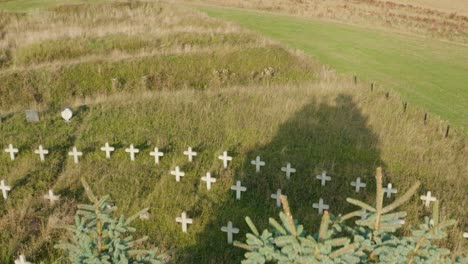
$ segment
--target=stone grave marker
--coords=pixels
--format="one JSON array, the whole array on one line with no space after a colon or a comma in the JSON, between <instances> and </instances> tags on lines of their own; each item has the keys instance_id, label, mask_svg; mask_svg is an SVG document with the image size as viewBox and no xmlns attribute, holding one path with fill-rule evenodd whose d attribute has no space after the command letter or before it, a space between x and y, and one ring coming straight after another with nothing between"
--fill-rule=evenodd
<instances>
[{"instance_id":1,"label":"stone grave marker","mask_svg":"<svg viewBox=\"0 0 468 264\"><path fill-rule=\"evenodd\" d=\"M289 181L291 174L291 173L295 173L296 171L296 169L292 168L290 163L287 163L286 167L282 167L281 170L282 171L286 173L286 177Z\"/></svg>"},{"instance_id":2,"label":"stone grave marker","mask_svg":"<svg viewBox=\"0 0 468 264\"><path fill-rule=\"evenodd\" d=\"M206 172L206 176L204 176L200 179L203 181L205 181L207 186L207 190L210 190L211 188L212 183L215 183L216 182L216 178L212 178L211 175L212 174L208 172L207 174Z\"/></svg>"},{"instance_id":3,"label":"stone grave marker","mask_svg":"<svg viewBox=\"0 0 468 264\"><path fill-rule=\"evenodd\" d=\"M326 181L331 181L331 176L327 176L326 173L326 171L323 171L321 175L317 175L316 178L317 179L321 181L321 186L325 186L326 185Z\"/></svg>"},{"instance_id":4,"label":"stone grave marker","mask_svg":"<svg viewBox=\"0 0 468 264\"><path fill-rule=\"evenodd\" d=\"M190 146L188 149L188 150L183 152L184 155L188 156L188 161L191 162L193 161L193 157L196 156L197 156L197 152L194 152Z\"/></svg>"},{"instance_id":5,"label":"stone grave marker","mask_svg":"<svg viewBox=\"0 0 468 264\"><path fill-rule=\"evenodd\" d=\"M26 117L26 121L29 123L34 123L39 122L39 115L37 111L35 110L26 110L25 113Z\"/></svg>"},{"instance_id":6,"label":"stone grave marker","mask_svg":"<svg viewBox=\"0 0 468 264\"><path fill-rule=\"evenodd\" d=\"M15 264L32 264L32 263L27 261L25 256L22 254L18 257L19 258L15 260Z\"/></svg>"},{"instance_id":7,"label":"stone grave marker","mask_svg":"<svg viewBox=\"0 0 468 264\"><path fill-rule=\"evenodd\" d=\"M221 227L221 231L227 233L227 242L228 244L232 244L233 242L233 234L237 234L239 233L239 229L234 227L231 221L228 221L227 226L225 226Z\"/></svg>"},{"instance_id":8,"label":"stone grave marker","mask_svg":"<svg viewBox=\"0 0 468 264\"><path fill-rule=\"evenodd\" d=\"M241 199L241 192L245 192L247 189L246 187L242 186L241 185L241 181L237 181L236 184L231 186L231 190L236 191L236 199L239 200Z\"/></svg>"},{"instance_id":9,"label":"stone grave marker","mask_svg":"<svg viewBox=\"0 0 468 264\"><path fill-rule=\"evenodd\" d=\"M70 107L66 107L61 113L62 118L66 121L64 122L70 122L70 121L73 116L73 112L71 108Z\"/></svg>"},{"instance_id":10,"label":"stone grave marker","mask_svg":"<svg viewBox=\"0 0 468 264\"><path fill-rule=\"evenodd\" d=\"M39 145L38 149L34 151L34 153L39 155L41 162L45 161L45 155L49 153L50 152L46 149L45 148L44 150L42 145Z\"/></svg>"},{"instance_id":11,"label":"stone grave marker","mask_svg":"<svg viewBox=\"0 0 468 264\"><path fill-rule=\"evenodd\" d=\"M385 194L386 192L386 197L389 198L391 198L392 193L395 194L397 193L397 189L395 188L391 188L393 187L391 183L388 183L387 187L385 188L384 186L383 190Z\"/></svg>"},{"instance_id":12,"label":"stone grave marker","mask_svg":"<svg viewBox=\"0 0 468 264\"><path fill-rule=\"evenodd\" d=\"M280 199L282 194L281 189L278 189L276 193L272 194L271 193L271 198L276 200L276 203L277 207L281 207L281 199ZM285 194L284 196L287 198L287 197Z\"/></svg>"},{"instance_id":13,"label":"stone grave marker","mask_svg":"<svg viewBox=\"0 0 468 264\"><path fill-rule=\"evenodd\" d=\"M108 142L106 142L104 147L101 147L101 151L104 151L106 154L106 158L109 159L110 159L111 155L111 152L115 151L115 148L110 146Z\"/></svg>"},{"instance_id":14,"label":"stone grave marker","mask_svg":"<svg viewBox=\"0 0 468 264\"><path fill-rule=\"evenodd\" d=\"M256 159L251 161L251 165L255 165L257 174L260 170L261 166L265 166L266 163L263 161L261 161L260 156L257 156Z\"/></svg>"},{"instance_id":15,"label":"stone grave marker","mask_svg":"<svg viewBox=\"0 0 468 264\"><path fill-rule=\"evenodd\" d=\"M314 208L318 209L318 213L322 215L324 210L328 210L329 209L329 205L325 204L324 203L322 198L320 198L319 201L319 203L315 203L313 204L313 208Z\"/></svg>"},{"instance_id":16,"label":"stone grave marker","mask_svg":"<svg viewBox=\"0 0 468 264\"><path fill-rule=\"evenodd\" d=\"M5 184L5 180L1 180L0 183L0 189L2 192L4 200L6 200L8 197L8 192L11 191L11 187Z\"/></svg>"},{"instance_id":17,"label":"stone grave marker","mask_svg":"<svg viewBox=\"0 0 468 264\"><path fill-rule=\"evenodd\" d=\"M187 231L188 224L192 224L193 223L193 219L189 218L188 219L185 211L183 213L182 211L181 217L177 217L176 220L176 222L178 222L182 224L182 230L185 234Z\"/></svg>"},{"instance_id":18,"label":"stone grave marker","mask_svg":"<svg viewBox=\"0 0 468 264\"><path fill-rule=\"evenodd\" d=\"M77 152L77 148L75 145L72 149L72 151L68 153L69 156L73 156L74 160L75 165L76 164L79 163L79 157L83 155L83 153L78 151Z\"/></svg>"},{"instance_id":19,"label":"stone grave marker","mask_svg":"<svg viewBox=\"0 0 468 264\"><path fill-rule=\"evenodd\" d=\"M170 172L170 174L175 176L176 177L176 181L179 182L180 182L181 177L185 176L185 173L181 171L180 170L179 166L176 166L175 170Z\"/></svg>"},{"instance_id":20,"label":"stone grave marker","mask_svg":"<svg viewBox=\"0 0 468 264\"><path fill-rule=\"evenodd\" d=\"M225 151L224 150L223 155L218 156L218 159L223 160L223 164L224 168L227 168L228 164L228 161L232 161L232 157L231 157L227 155L227 151Z\"/></svg>"},{"instance_id":21,"label":"stone grave marker","mask_svg":"<svg viewBox=\"0 0 468 264\"><path fill-rule=\"evenodd\" d=\"M164 156L164 153L159 151L160 150L156 147L155 147L153 152L150 152L150 156L153 156L155 159L155 163L158 164L159 164L160 158Z\"/></svg>"},{"instance_id":22,"label":"stone grave marker","mask_svg":"<svg viewBox=\"0 0 468 264\"><path fill-rule=\"evenodd\" d=\"M351 182L351 186L354 186L355 187L355 191L358 193L360 190L360 188L365 188L366 186L367 185L363 182L361 182L361 178L359 177L358 177L355 182Z\"/></svg>"},{"instance_id":23,"label":"stone grave marker","mask_svg":"<svg viewBox=\"0 0 468 264\"><path fill-rule=\"evenodd\" d=\"M429 207L430 203L435 201L437 200L436 197L432 197L432 195L430 191L428 191L426 195L420 196L420 199L423 200L424 203L426 207Z\"/></svg>"},{"instance_id":24,"label":"stone grave marker","mask_svg":"<svg viewBox=\"0 0 468 264\"><path fill-rule=\"evenodd\" d=\"M138 153L139 153L139 149L134 148L133 143L132 145L131 143L130 148L126 148L125 151L126 152L130 154L130 158L132 162L133 161L135 160L135 154Z\"/></svg>"},{"instance_id":25,"label":"stone grave marker","mask_svg":"<svg viewBox=\"0 0 468 264\"><path fill-rule=\"evenodd\" d=\"M50 189L48 192L48 194L44 195L44 199L49 200L50 204L53 205L57 201L59 201L60 197L59 195L56 195L52 192L54 191Z\"/></svg>"},{"instance_id":26,"label":"stone grave marker","mask_svg":"<svg viewBox=\"0 0 468 264\"><path fill-rule=\"evenodd\" d=\"M8 148L4 150L6 151L5 152L10 154L10 158L12 161L15 160L15 153L18 153L20 149L14 148L12 144L9 144Z\"/></svg>"}]
</instances>

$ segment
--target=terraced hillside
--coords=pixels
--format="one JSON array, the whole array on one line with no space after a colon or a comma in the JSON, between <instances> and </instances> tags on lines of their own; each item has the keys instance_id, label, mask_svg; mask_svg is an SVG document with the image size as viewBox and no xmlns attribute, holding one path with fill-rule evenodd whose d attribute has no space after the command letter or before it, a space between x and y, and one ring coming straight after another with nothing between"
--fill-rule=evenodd
<instances>
[{"instance_id":1,"label":"terraced hillside","mask_svg":"<svg viewBox=\"0 0 468 264\"><path fill-rule=\"evenodd\" d=\"M1 26L4 33L0 44L3 61L0 71L0 146L15 145L21 151L13 162L7 153L0 154L0 178L13 187L7 200L0 200L0 263L11 263L21 252L34 262L63 261L53 245L65 233L55 227L72 222L76 204L86 200L79 179L84 177L98 195L110 194L120 213L130 215L145 207L150 207L150 219L135 221L139 233L150 236L148 243L168 254L171 263L236 263L242 258L243 251L227 244L225 234L219 230L229 220L242 230L234 239L243 240L248 229L243 218L248 215L263 228L278 209L270 195L280 188L288 197L296 216L311 230L318 226L320 217L312 206L320 197L326 201L334 214L351 211L344 198L355 197L371 202L375 199L373 193L375 166L384 166L386 184L391 181L402 193L416 180L422 180L421 195L429 190L442 202L442 216L460 220L445 243L457 254L466 253L467 243L460 235L466 228L467 146L465 137L455 129L444 139L446 122L431 117L425 126L421 118L425 110L412 107L404 112L399 98L392 93L386 98L387 88L379 86L371 92L367 83L354 84L350 77L340 75L305 56L229 23L223 22L182 6L159 3L119 2L94 5L75 5L24 13L2 13ZM430 214L415 196L404 208L410 215L408 222L414 224L418 216ZM184 234L175 219L184 210L195 221ZM37 123L25 123L24 109L39 108L41 121ZM50 188L62 197L57 206L50 206L42 197ZM75 110L75 117L68 124L61 119L60 110L69 105ZM355 193L350 183L360 176L368 185L366 192ZM230 188L239 179L247 189L239 202ZM325 188L314 178L324 170L334 178ZM208 172L218 180L209 192L200 178ZM74 145L84 153L78 165L67 154ZM225 170L217 157L227 150L234 159ZM40 143L51 152L42 163L34 152ZM158 146L165 154L158 166L148 153ZM250 161L259 156L268 164L257 174ZM169 172L179 165L186 174L178 184ZM297 169L289 181L280 169L289 162ZM133 163L124 149L131 144L141 150ZM107 160L100 148L107 142L117 149ZM190 146L199 153L191 164L182 153Z\"/></svg>"}]
</instances>

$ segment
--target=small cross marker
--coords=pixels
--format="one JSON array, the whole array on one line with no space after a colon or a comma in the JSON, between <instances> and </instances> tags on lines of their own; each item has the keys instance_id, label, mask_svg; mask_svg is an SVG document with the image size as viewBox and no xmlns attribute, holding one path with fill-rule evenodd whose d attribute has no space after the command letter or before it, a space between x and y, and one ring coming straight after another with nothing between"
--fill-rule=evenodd
<instances>
[{"instance_id":1,"label":"small cross marker","mask_svg":"<svg viewBox=\"0 0 468 264\"><path fill-rule=\"evenodd\" d=\"M110 159L111 155L111 152L115 151L115 148L110 146L108 142L106 142L104 147L101 147L101 151L104 151L106 154L106 158L109 159Z\"/></svg>"},{"instance_id":2,"label":"small cross marker","mask_svg":"<svg viewBox=\"0 0 468 264\"><path fill-rule=\"evenodd\" d=\"M319 214L323 214L323 211L324 209L327 210L329 209L329 205L323 203L323 199L321 197L319 200L319 203L315 203L313 204L313 208L317 208Z\"/></svg>"},{"instance_id":3,"label":"small cross marker","mask_svg":"<svg viewBox=\"0 0 468 264\"><path fill-rule=\"evenodd\" d=\"M191 147L189 147L188 150L183 152L184 155L188 156L189 163L190 162L194 161L193 160L193 157L198 155L197 154L197 153L193 151Z\"/></svg>"},{"instance_id":4,"label":"small cross marker","mask_svg":"<svg viewBox=\"0 0 468 264\"><path fill-rule=\"evenodd\" d=\"M232 161L232 157L231 157L227 155L227 151L225 151L224 150L223 155L218 156L218 159L223 160L223 164L224 168L227 168L228 164L228 161Z\"/></svg>"},{"instance_id":5,"label":"small cross marker","mask_svg":"<svg viewBox=\"0 0 468 264\"><path fill-rule=\"evenodd\" d=\"M59 201L59 197L61 196L54 195L53 190L49 190L48 193L49 194L44 195L44 199L49 200L51 205L52 205L57 201Z\"/></svg>"},{"instance_id":6,"label":"small cross marker","mask_svg":"<svg viewBox=\"0 0 468 264\"><path fill-rule=\"evenodd\" d=\"M211 175L212 174L208 172L207 174L206 172L206 176L204 176L200 179L203 181L205 181L207 186L207 190L210 190L211 188L212 183L215 183L216 182L216 178L212 178Z\"/></svg>"},{"instance_id":7,"label":"small cross marker","mask_svg":"<svg viewBox=\"0 0 468 264\"><path fill-rule=\"evenodd\" d=\"M22 253L16 261L15 259L15 264L32 264L32 263L27 261L25 256Z\"/></svg>"},{"instance_id":8,"label":"small cross marker","mask_svg":"<svg viewBox=\"0 0 468 264\"><path fill-rule=\"evenodd\" d=\"M38 149L34 151L34 153L39 155L40 156L40 160L43 161L45 160L45 155L49 153L49 151L45 149L44 150L42 145L39 145Z\"/></svg>"},{"instance_id":9,"label":"small cross marker","mask_svg":"<svg viewBox=\"0 0 468 264\"><path fill-rule=\"evenodd\" d=\"M8 192L11 191L11 187L5 184L5 180L1 180L0 185L0 190L2 190L3 198L6 200L8 196Z\"/></svg>"},{"instance_id":10,"label":"small cross marker","mask_svg":"<svg viewBox=\"0 0 468 264\"><path fill-rule=\"evenodd\" d=\"M153 152L150 152L150 156L153 156L155 159L155 163L158 164L159 164L160 158L164 156L164 153L159 151L160 150L156 147L155 147Z\"/></svg>"},{"instance_id":11,"label":"small cross marker","mask_svg":"<svg viewBox=\"0 0 468 264\"><path fill-rule=\"evenodd\" d=\"M239 233L239 229L238 228L234 228L231 221L228 221L227 226L223 226L221 229L222 232L226 232L227 234L227 240L228 244L232 244L233 240L233 234L237 234Z\"/></svg>"},{"instance_id":12,"label":"small cross marker","mask_svg":"<svg viewBox=\"0 0 468 264\"><path fill-rule=\"evenodd\" d=\"M242 186L241 185L241 181L238 181L237 180L236 185L231 186L231 190L232 190L236 191L236 199L239 200L241 199L241 192L245 192L247 189L246 187Z\"/></svg>"},{"instance_id":13,"label":"small cross marker","mask_svg":"<svg viewBox=\"0 0 468 264\"><path fill-rule=\"evenodd\" d=\"M463 235L464 238L468 238L468 232L464 232Z\"/></svg>"},{"instance_id":14,"label":"small cross marker","mask_svg":"<svg viewBox=\"0 0 468 264\"><path fill-rule=\"evenodd\" d=\"M132 145L131 143L130 148L126 148L125 151L125 152L130 153L130 157L131 161L134 161L135 159L135 154L138 153L139 153L139 149L134 148L133 143Z\"/></svg>"},{"instance_id":15,"label":"small cross marker","mask_svg":"<svg viewBox=\"0 0 468 264\"><path fill-rule=\"evenodd\" d=\"M180 170L179 166L176 166L175 170L170 172L172 176L173 174L176 178L176 181L179 182L180 182L181 177L185 176L185 173L181 171Z\"/></svg>"},{"instance_id":16,"label":"small cross marker","mask_svg":"<svg viewBox=\"0 0 468 264\"><path fill-rule=\"evenodd\" d=\"M361 219L362 220L366 220L369 215L365 209L364 208L361 212L361 214L359 215Z\"/></svg>"},{"instance_id":17,"label":"small cross marker","mask_svg":"<svg viewBox=\"0 0 468 264\"><path fill-rule=\"evenodd\" d=\"M256 171L257 173L261 171L260 170L261 166L265 166L266 163L265 162L260 160L260 156L257 156L256 159L251 161L251 164L256 166Z\"/></svg>"},{"instance_id":18,"label":"small cross marker","mask_svg":"<svg viewBox=\"0 0 468 264\"><path fill-rule=\"evenodd\" d=\"M355 187L355 191L358 192L360 191L360 188L365 188L366 186L367 185L363 182L361 182L361 178L359 177L358 177L355 182L351 182L351 186L354 186Z\"/></svg>"},{"instance_id":19,"label":"small cross marker","mask_svg":"<svg viewBox=\"0 0 468 264\"><path fill-rule=\"evenodd\" d=\"M6 151L5 152L9 153L10 155L11 160L15 160L15 153L17 153L20 151L16 148L14 148L12 144L9 144L8 148L4 150Z\"/></svg>"},{"instance_id":20,"label":"small cross marker","mask_svg":"<svg viewBox=\"0 0 468 264\"><path fill-rule=\"evenodd\" d=\"M182 231L186 233L187 232L187 228L188 224L192 224L193 223L193 219L189 218L188 219L185 211L183 213L182 211L181 217L177 217L176 220L176 222L178 222L182 224Z\"/></svg>"},{"instance_id":21,"label":"small cross marker","mask_svg":"<svg viewBox=\"0 0 468 264\"><path fill-rule=\"evenodd\" d=\"M281 170L282 171L286 173L286 177L289 181L291 174L291 173L295 173L296 171L296 169L292 168L290 162L289 164L288 162L286 167L282 167Z\"/></svg>"},{"instance_id":22,"label":"small cross marker","mask_svg":"<svg viewBox=\"0 0 468 264\"><path fill-rule=\"evenodd\" d=\"M432 202L433 202L437 200L436 197L432 197L432 195L430 191L428 191L425 197L424 195L419 198L422 200L423 200L426 207L429 207L431 201Z\"/></svg>"},{"instance_id":23,"label":"small cross marker","mask_svg":"<svg viewBox=\"0 0 468 264\"><path fill-rule=\"evenodd\" d=\"M280 190L279 188L275 194L271 194L271 198L274 199L276 199L276 203L277 207L281 207L281 199L280 199L282 194L281 192L281 188ZM284 195L282 195L286 197L288 196Z\"/></svg>"},{"instance_id":24,"label":"small cross marker","mask_svg":"<svg viewBox=\"0 0 468 264\"><path fill-rule=\"evenodd\" d=\"M68 153L69 156L73 156L74 160L74 162L76 165L79 161L79 158L78 157L83 155L83 153L82 152L78 152L76 147L75 145L72 149L72 150L73 151Z\"/></svg>"},{"instance_id":25,"label":"small cross marker","mask_svg":"<svg viewBox=\"0 0 468 264\"><path fill-rule=\"evenodd\" d=\"M146 211L146 212L141 213L139 216L140 219L143 220L149 220L150 216L149 212Z\"/></svg>"},{"instance_id":26,"label":"small cross marker","mask_svg":"<svg viewBox=\"0 0 468 264\"><path fill-rule=\"evenodd\" d=\"M317 175L316 178L316 179L321 180L321 186L325 186L326 185L326 181L331 181L331 176L327 176L326 173L326 171L323 171L321 175Z\"/></svg>"},{"instance_id":27,"label":"small cross marker","mask_svg":"<svg viewBox=\"0 0 468 264\"><path fill-rule=\"evenodd\" d=\"M386 193L386 197L389 198L391 198L392 193L395 194L397 193L397 189L395 187L393 190L392 186L393 187L391 183L389 183L387 187L388 188L383 188L384 193Z\"/></svg>"}]
</instances>

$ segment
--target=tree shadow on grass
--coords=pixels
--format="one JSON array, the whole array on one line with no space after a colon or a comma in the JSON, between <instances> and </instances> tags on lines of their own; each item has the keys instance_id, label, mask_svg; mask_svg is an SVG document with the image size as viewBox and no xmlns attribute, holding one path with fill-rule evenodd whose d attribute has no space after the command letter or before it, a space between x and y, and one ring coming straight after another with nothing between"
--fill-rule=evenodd
<instances>
[{"instance_id":1,"label":"tree shadow on grass","mask_svg":"<svg viewBox=\"0 0 468 264\"><path fill-rule=\"evenodd\" d=\"M367 119L350 96L342 94L336 97L334 104L319 103L314 99L304 107L291 119L281 125L276 135L269 144L257 148L248 154L246 159L232 180L232 185L239 179L248 190L242 194L241 200L236 200L234 192L230 190L226 200L214 205L212 221L206 224L204 231L197 235L197 245L183 249L176 257L176 263L239 263L246 251L227 244L226 233L221 232L221 227L232 221L234 226L240 228L240 233L234 236L234 240L245 241L245 234L250 231L244 220L245 216L250 216L260 231L268 227L268 217L277 218L280 211L271 195L279 189L287 196L294 216L305 228L307 232L316 232L321 217L313 206L321 197L330 208L332 214L347 213L356 208L349 206L345 200L348 196L371 202L375 199L375 185L374 174L376 166L383 166L378 148L378 139L368 126ZM364 191L356 193L354 188L349 184L359 176L367 185ZM259 173L255 173L255 166L250 163L259 155L266 164ZM297 170L288 181L281 168L288 163ZM333 178L323 186L316 178L324 170Z\"/></svg>"}]
</instances>

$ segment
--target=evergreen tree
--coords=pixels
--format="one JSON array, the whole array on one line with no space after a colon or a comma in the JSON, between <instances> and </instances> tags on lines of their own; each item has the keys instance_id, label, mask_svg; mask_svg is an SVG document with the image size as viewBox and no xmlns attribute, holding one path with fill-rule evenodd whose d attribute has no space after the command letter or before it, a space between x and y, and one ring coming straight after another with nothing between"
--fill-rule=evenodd
<instances>
[{"instance_id":1,"label":"evergreen tree","mask_svg":"<svg viewBox=\"0 0 468 264\"><path fill-rule=\"evenodd\" d=\"M93 204L84 204L78 205L78 209L75 216L75 224L66 227L70 234L70 238L66 241L62 241L55 247L63 250L71 263L91 263L95 264L120 263L145 263L158 264L162 262L156 253L156 249L147 250L139 249L136 247L148 238L146 237L136 240L129 234L137 230L129 225L134 220L142 213L147 212L147 208L129 218L122 216L115 218L114 215L115 208L110 205L108 195L98 199L93 193L86 181L82 179L82 183L88 198Z\"/></svg>"},{"instance_id":2,"label":"evergreen tree","mask_svg":"<svg viewBox=\"0 0 468 264\"><path fill-rule=\"evenodd\" d=\"M288 203L285 197L281 197L284 212L280 213L281 224L270 217L271 231L267 229L260 234L250 218L246 216L246 221L250 228L252 233L248 233L246 243L235 242L234 245L247 250L243 263L247 264L260 263L417 263L468 263L468 259L460 257L450 257L450 250L439 247L431 242L442 239L447 236L445 229L456 224L456 220L439 221L439 202L434 203L432 219L426 217L417 229L410 226L411 236L402 237L394 233L403 225L406 212L392 212L397 208L409 200L418 189L421 183L416 182L404 195L389 205L384 207L383 202L382 173L378 167L376 176L377 188L376 203L375 207L358 200L347 198L348 203L361 207L360 210L341 216L331 216L325 210L318 233L308 235L302 225L298 225L291 215ZM353 226L347 225L346 221L356 217L361 217Z\"/></svg>"}]
</instances>

